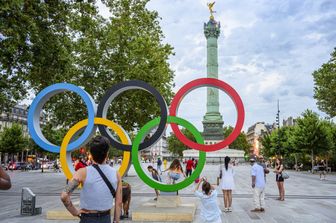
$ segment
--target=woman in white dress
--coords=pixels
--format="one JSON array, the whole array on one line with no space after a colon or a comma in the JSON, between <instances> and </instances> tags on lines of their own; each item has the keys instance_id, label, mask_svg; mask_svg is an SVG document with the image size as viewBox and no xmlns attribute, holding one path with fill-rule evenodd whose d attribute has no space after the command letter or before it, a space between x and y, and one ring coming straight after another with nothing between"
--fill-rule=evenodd
<instances>
[{"instance_id":1,"label":"woman in white dress","mask_svg":"<svg viewBox=\"0 0 336 223\"><path fill-rule=\"evenodd\" d=\"M231 212L232 210L231 206L232 204L232 191L234 188L235 187L234 182L234 171L230 162L230 157L226 156L224 162L224 166L221 166L220 172L221 180L221 186L224 196L224 203L225 209L224 207L224 212Z\"/></svg>"}]
</instances>

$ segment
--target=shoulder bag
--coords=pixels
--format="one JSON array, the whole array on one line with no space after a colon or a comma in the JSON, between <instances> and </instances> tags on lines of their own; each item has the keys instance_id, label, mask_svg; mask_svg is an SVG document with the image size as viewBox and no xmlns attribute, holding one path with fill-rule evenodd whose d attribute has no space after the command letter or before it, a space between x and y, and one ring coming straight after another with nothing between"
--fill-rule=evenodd
<instances>
[{"instance_id":1,"label":"shoulder bag","mask_svg":"<svg viewBox=\"0 0 336 223\"><path fill-rule=\"evenodd\" d=\"M102 178L109 189L113 197L114 199L115 197L116 192L111 183L105 175L97 164L95 164L91 165L96 169Z\"/></svg>"}]
</instances>

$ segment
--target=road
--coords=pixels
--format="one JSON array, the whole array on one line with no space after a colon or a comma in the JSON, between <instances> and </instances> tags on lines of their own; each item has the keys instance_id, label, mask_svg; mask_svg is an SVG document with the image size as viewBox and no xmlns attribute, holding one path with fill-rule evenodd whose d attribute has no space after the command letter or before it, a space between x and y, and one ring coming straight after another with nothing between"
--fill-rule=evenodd
<instances>
[{"instance_id":1,"label":"road","mask_svg":"<svg viewBox=\"0 0 336 223\"><path fill-rule=\"evenodd\" d=\"M336 216L336 175L328 175L326 181L320 181L317 174L313 175L309 173L288 171L290 178L285 182L286 196L286 200L283 202L275 200L278 194L275 179L275 175L271 172L267 177L266 200L266 212L258 214L249 212L253 207L250 173L250 166L246 165L241 165L235 168L235 180L236 188L233 193L233 213L222 213L222 222L279 222L283 223L292 222L335 222ZM22 223L25 222L48 223L63 222L71 223L77 221L54 221L46 220L46 212L49 210L59 210L63 208L59 196L65 184L65 178L62 173L49 172L41 173L36 171L32 172L28 172L15 171L9 173L12 180L13 186L9 191L0 191L0 222ZM128 177L124 179L132 185L132 200L131 209L140 205L154 198L154 190L143 183L137 176L134 169L131 167ZM42 215L27 217L20 216L20 199L22 187L29 187L33 192L37 194L37 206L42 207L43 209ZM209 181L215 183L219 167L216 165L206 165L201 176L206 176ZM185 202L196 202L198 205L198 201L193 195L194 184L178 192ZM218 200L221 209L223 209L223 200L221 192L218 198ZM196 212L194 222L200 222L199 211L199 207ZM78 196L79 190L74 193L74 200L78 202ZM130 220L122 222L132 222Z\"/></svg>"}]
</instances>

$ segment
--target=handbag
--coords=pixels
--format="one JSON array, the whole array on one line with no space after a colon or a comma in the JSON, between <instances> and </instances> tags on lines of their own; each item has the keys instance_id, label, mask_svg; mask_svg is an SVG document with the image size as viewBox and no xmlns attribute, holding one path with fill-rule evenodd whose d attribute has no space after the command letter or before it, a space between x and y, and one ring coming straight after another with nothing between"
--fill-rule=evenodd
<instances>
[{"instance_id":1,"label":"handbag","mask_svg":"<svg viewBox=\"0 0 336 223\"><path fill-rule=\"evenodd\" d=\"M220 181L222 178L222 170L220 170L220 173L218 177L217 178L217 186L219 186L220 182Z\"/></svg>"},{"instance_id":2,"label":"handbag","mask_svg":"<svg viewBox=\"0 0 336 223\"><path fill-rule=\"evenodd\" d=\"M286 172L282 172L281 174L283 179L288 179L289 177L289 176Z\"/></svg>"},{"instance_id":3,"label":"handbag","mask_svg":"<svg viewBox=\"0 0 336 223\"><path fill-rule=\"evenodd\" d=\"M93 164L92 166L96 169L102 178L109 189L113 197L114 198L115 198L116 192L111 183L107 178L100 168L97 164Z\"/></svg>"}]
</instances>

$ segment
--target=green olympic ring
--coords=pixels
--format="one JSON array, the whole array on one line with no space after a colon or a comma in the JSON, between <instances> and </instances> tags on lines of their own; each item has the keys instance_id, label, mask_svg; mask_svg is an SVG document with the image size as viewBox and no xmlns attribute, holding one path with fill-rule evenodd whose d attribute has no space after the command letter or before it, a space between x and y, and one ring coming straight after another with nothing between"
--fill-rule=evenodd
<instances>
[{"instance_id":1,"label":"green olympic ring","mask_svg":"<svg viewBox=\"0 0 336 223\"><path fill-rule=\"evenodd\" d=\"M183 189L191 184L200 176L201 172L204 167L206 159L206 152L202 151L199 151L199 161L195 171L193 171L192 175L184 180L176 184L171 185L163 184L159 182L154 180L150 177L144 172L140 163L138 155L139 149L139 145L150 130L154 128L158 125L160 121L160 117L159 117L147 123L140 130L134 140L132 147L132 160L135 170L140 178L145 183L149 186L155 189L163 191L171 192ZM200 132L189 122L181 118L174 116L168 116L167 123L173 123L178 124L186 128L192 133L195 138L197 143L204 144L204 140Z\"/></svg>"}]
</instances>

